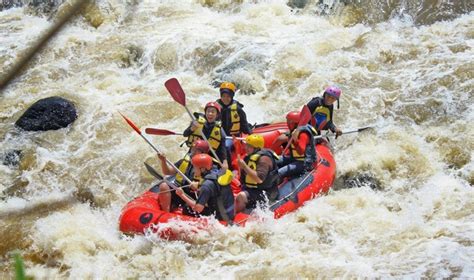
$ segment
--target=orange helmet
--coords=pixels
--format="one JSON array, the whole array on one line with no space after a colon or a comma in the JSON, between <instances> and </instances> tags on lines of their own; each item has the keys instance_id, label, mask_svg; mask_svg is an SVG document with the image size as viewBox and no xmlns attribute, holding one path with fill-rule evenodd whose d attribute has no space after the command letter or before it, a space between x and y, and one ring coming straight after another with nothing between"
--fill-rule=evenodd
<instances>
[{"instance_id":1,"label":"orange helmet","mask_svg":"<svg viewBox=\"0 0 474 280\"><path fill-rule=\"evenodd\" d=\"M236 88L235 84L234 84L230 82L222 82L220 86L220 94L227 93L231 95L233 97L235 93Z\"/></svg>"},{"instance_id":2,"label":"orange helmet","mask_svg":"<svg viewBox=\"0 0 474 280\"><path fill-rule=\"evenodd\" d=\"M221 107L217 102L213 101L209 102L205 105L204 111L205 111L208 109L206 108L213 107L218 111L219 114L221 111Z\"/></svg>"},{"instance_id":3,"label":"orange helmet","mask_svg":"<svg viewBox=\"0 0 474 280\"><path fill-rule=\"evenodd\" d=\"M300 119L300 112L298 111L290 111L286 116L287 124L290 129L293 129L298 123Z\"/></svg>"},{"instance_id":4,"label":"orange helmet","mask_svg":"<svg viewBox=\"0 0 474 280\"><path fill-rule=\"evenodd\" d=\"M204 168L208 170L210 170L212 167L212 157L207 154L198 154L193 156L191 161L193 166L199 168Z\"/></svg>"},{"instance_id":5,"label":"orange helmet","mask_svg":"<svg viewBox=\"0 0 474 280\"><path fill-rule=\"evenodd\" d=\"M209 151L209 144L205 140L199 139L195 141L192 146L195 149L197 149L203 153L208 153Z\"/></svg>"}]
</instances>

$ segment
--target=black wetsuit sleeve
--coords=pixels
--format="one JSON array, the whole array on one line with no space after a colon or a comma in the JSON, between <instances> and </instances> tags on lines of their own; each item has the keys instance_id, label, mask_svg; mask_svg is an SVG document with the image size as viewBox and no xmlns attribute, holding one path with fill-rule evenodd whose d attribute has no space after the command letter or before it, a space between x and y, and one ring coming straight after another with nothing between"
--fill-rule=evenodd
<instances>
[{"instance_id":1,"label":"black wetsuit sleeve","mask_svg":"<svg viewBox=\"0 0 474 280\"><path fill-rule=\"evenodd\" d=\"M192 133L193 131L191 129L192 124L191 124L184 130L183 135L185 137L189 137Z\"/></svg>"},{"instance_id":2,"label":"black wetsuit sleeve","mask_svg":"<svg viewBox=\"0 0 474 280\"><path fill-rule=\"evenodd\" d=\"M323 105L323 99L320 97L314 97L314 98L310 100L307 104L308 107L311 113L313 113L316 108Z\"/></svg>"},{"instance_id":3,"label":"black wetsuit sleeve","mask_svg":"<svg viewBox=\"0 0 474 280\"><path fill-rule=\"evenodd\" d=\"M251 134L251 129L249 123L248 123L246 114L241 107L240 109L239 107L238 111L239 117L240 115L240 120L241 132L247 134Z\"/></svg>"},{"instance_id":4,"label":"black wetsuit sleeve","mask_svg":"<svg viewBox=\"0 0 474 280\"><path fill-rule=\"evenodd\" d=\"M330 130L334 133L335 133L336 129L336 127L334 123L333 122L333 108L335 107L331 106L327 108L329 108L330 117L330 121L326 124L326 128Z\"/></svg>"}]
</instances>

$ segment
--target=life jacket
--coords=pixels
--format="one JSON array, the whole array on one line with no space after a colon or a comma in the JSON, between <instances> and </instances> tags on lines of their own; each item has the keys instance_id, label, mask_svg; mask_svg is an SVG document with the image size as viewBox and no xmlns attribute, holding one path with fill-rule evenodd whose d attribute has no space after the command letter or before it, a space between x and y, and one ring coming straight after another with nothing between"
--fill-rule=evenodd
<instances>
[{"instance_id":1,"label":"life jacket","mask_svg":"<svg viewBox=\"0 0 474 280\"><path fill-rule=\"evenodd\" d=\"M296 148L296 145L292 142L290 146L290 154L295 160L300 161L305 161L305 163L312 163L316 161L316 154L314 136L318 135L317 134L317 131L310 125L305 125L297 128L300 132L300 133L305 132L309 134L309 142L305 148L305 150L304 154L299 154Z\"/></svg>"},{"instance_id":2,"label":"life jacket","mask_svg":"<svg viewBox=\"0 0 474 280\"><path fill-rule=\"evenodd\" d=\"M216 101L222 106L223 110L227 111L228 110L230 111L227 118L230 118L228 119L222 119L222 122L226 125L224 126L230 125L230 127L225 127L225 128L230 130L225 132L229 134L230 135L239 135L241 131L241 125L239 111L238 113L239 106L243 106L238 102L234 100L232 100L231 104L228 106L224 105L224 104L220 98ZM222 111L221 116L224 117L228 115L224 115Z\"/></svg>"},{"instance_id":3,"label":"life jacket","mask_svg":"<svg viewBox=\"0 0 474 280\"><path fill-rule=\"evenodd\" d=\"M182 160L178 168L183 174L188 175L192 167L190 154L188 153L187 153ZM175 177L176 182L180 185L184 185L185 181L185 180L182 175L178 172Z\"/></svg>"},{"instance_id":4,"label":"life jacket","mask_svg":"<svg viewBox=\"0 0 474 280\"><path fill-rule=\"evenodd\" d=\"M326 126L331 120L331 111L329 107L323 105L321 106L316 107L312 113L313 118L312 123L318 131L324 130Z\"/></svg>"},{"instance_id":5,"label":"life jacket","mask_svg":"<svg viewBox=\"0 0 474 280\"><path fill-rule=\"evenodd\" d=\"M211 147L215 150L217 150L220 145L222 137L221 130L221 126L220 122L216 121L212 130L209 136L208 135L208 140ZM206 122L206 120L203 116L199 116L197 120L199 124L199 127L194 131L192 133L188 138L186 141L186 146L191 147L193 142L199 139L203 139L201 135L202 128L203 128Z\"/></svg>"},{"instance_id":6,"label":"life jacket","mask_svg":"<svg viewBox=\"0 0 474 280\"><path fill-rule=\"evenodd\" d=\"M246 164L253 170L257 170L257 163L261 156L268 156L272 161L272 168L269 173L277 168L276 160L280 158L273 151L266 149L262 149L246 157L245 160ZM251 176L243 172L242 176L244 185L249 188L256 188L266 190L264 189L269 189L273 187L273 178L267 175L265 179L261 184L257 184L256 180L253 180Z\"/></svg>"},{"instance_id":7,"label":"life jacket","mask_svg":"<svg viewBox=\"0 0 474 280\"><path fill-rule=\"evenodd\" d=\"M238 112L238 103L235 101L234 100L230 106L230 120L232 125L231 126L230 131L230 135L235 135L240 133L240 116Z\"/></svg>"}]
</instances>

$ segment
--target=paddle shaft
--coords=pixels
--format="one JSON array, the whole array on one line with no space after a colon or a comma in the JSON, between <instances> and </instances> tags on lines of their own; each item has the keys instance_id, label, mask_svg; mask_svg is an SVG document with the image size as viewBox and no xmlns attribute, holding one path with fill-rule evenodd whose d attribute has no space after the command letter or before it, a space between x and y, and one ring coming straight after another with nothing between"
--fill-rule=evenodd
<instances>
[{"instance_id":1,"label":"paddle shaft","mask_svg":"<svg viewBox=\"0 0 474 280\"><path fill-rule=\"evenodd\" d=\"M310 121L311 117L311 113L308 108L307 105L304 105L303 109L301 110L300 119L298 123L297 128L306 124ZM293 140L293 139L292 135L282 153L283 154L285 154L288 150L290 147Z\"/></svg>"},{"instance_id":2,"label":"paddle shaft","mask_svg":"<svg viewBox=\"0 0 474 280\"><path fill-rule=\"evenodd\" d=\"M360 128L348 131L342 132L341 135L355 133L357 133L373 127L362 127L364 128ZM327 137L333 137L337 135L335 134L325 134L327 135L323 135L315 136L314 139L319 139Z\"/></svg>"},{"instance_id":3,"label":"paddle shaft","mask_svg":"<svg viewBox=\"0 0 474 280\"><path fill-rule=\"evenodd\" d=\"M155 147L143 134L136 124L119 112L120 114L129 125L130 126L134 129L136 133L140 135L158 154L162 154L160 150ZM192 181L171 162L166 158L165 157L166 162L172 166L189 184Z\"/></svg>"},{"instance_id":4,"label":"paddle shaft","mask_svg":"<svg viewBox=\"0 0 474 280\"><path fill-rule=\"evenodd\" d=\"M178 135L183 135L183 133L176 132L164 129L146 128L145 132L148 134L161 136ZM235 139L240 140L245 140L245 138L243 137L236 137ZM234 139L232 136L226 136L226 139Z\"/></svg>"},{"instance_id":5,"label":"paddle shaft","mask_svg":"<svg viewBox=\"0 0 474 280\"><path fill-rule=\"evenodd\" d=\"M165 157L165 161L170 165L189 183L193 182L178 168L169 160ZM164 154L154 146L144 135L140 133L140 135L155 151L159 154Z\"/></svg>"}]
</instances>

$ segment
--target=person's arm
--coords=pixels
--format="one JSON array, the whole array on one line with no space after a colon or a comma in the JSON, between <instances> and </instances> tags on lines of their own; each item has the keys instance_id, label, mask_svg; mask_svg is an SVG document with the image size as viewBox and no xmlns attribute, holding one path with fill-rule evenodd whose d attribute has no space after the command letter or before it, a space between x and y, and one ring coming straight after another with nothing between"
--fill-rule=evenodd
<instances>
[{"instance_id":1,"label":"person's arm","mask_svg":"<svg viewBox=\"0 0 474 280\"><path fill-rule=\"evenodd\" d=\"M224 168L228 168L227 153L227 151L225 147L226 134L222 127L221 129L221 137L220 144L217 150L215 151L217 155L221 161L223 165L222 167Z\"/></svg>"},{"instance_id":2,"label":"person's arm","mask_svg":"<svg viewBox=\"0 0 474 280\"><path fill-rule=\"evenodd\" d=\"M202 126L197 120L193 120L188 128L183 132L183 136L185 137L189 137L195 130Z\"/></svg>"},{"instance_id":3,"label":"person's arm","mask_svg":"<svg viewBox=\"0 0 474 280\"><path fill-rule=\"evenodd\" d=\"M240 117L240 128L241 132L247 134L251 134L251 129L249 124L247 120L246 114L240 106L238 109L238 113Z\"/></svg>"},{"instance_id":4,"label":"person's arm","mask_svg":"<svg viewBox=\"0 0 474 280\"><path fill-rule=\"evenodd\" d=\"M267 156L261 156L259 159L256 170L256 172L259 178L262 182L266 179L270 171L273 166L273 162L271 158Z\"/></svg>"},{"instance_id":5,"label":"person's arm","mask_svg":"<svg viewBox=\"0 0 474 280\"><path fill-rule=\"evenodd\" d=\"M239 166L241 169L241 170L245 171L246 175L251 177L251 179L255 181L258 185L259 184L263 182L259 177L256 170L251 169L245 162L246 161L242 160L239 156L238 162Z\"/></svg>"},{"instance_id":6,"label":"person's arm","mask_svg":"<svg viewBox=\"0 0 474 280\"><path fill-rule=\"evenodd\" d=\"M184 137L188 137L192 134L193 130L192 131L193 122L191 122L191 124L184 130L183 135Z\"/></svg>"},{"instance_id":7,"label":"person's arm","mask_svg":"<svg viewBox=\"0 0 474 280\"><path fill-rule=\"evenodd\" d=\"M181 187L176 190L176 193L186 204L197 212L199 213L202 212L203 208L199 211L198 212L196 206L198 205L195 200L190 197L184 193L184 192Z\"/></svg>"},{"instance_id":8,"label":"person's arm","mask_svg":"<svg viewBox=\"0 0 474 280\"><path fill-rule=\"evenodd\" d=\"M166 156L162 154L158 154L158 158L160 159L162 171L165 175L174 175L177 173L175 169L173 167L169 166L166 160ZM182 161L178 161L175 165L179 165L181 162Z\"/></svg>"},{"instance_id":9,"label":"person's arm","mask_svg":"<svg viewBox=\"0 0 474 280\"><path fill-rule=\"evenodd\" d=\"M329 106L330 112L330 120L326 125L326 127L334 133L336 133L336 138L342 134L342 131L334 124L333 119L333 106L331 106L330 108Z\"/></svg>"}]
</instances>

